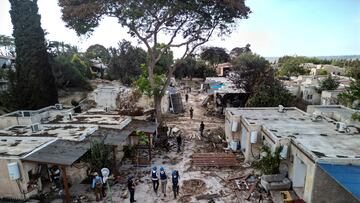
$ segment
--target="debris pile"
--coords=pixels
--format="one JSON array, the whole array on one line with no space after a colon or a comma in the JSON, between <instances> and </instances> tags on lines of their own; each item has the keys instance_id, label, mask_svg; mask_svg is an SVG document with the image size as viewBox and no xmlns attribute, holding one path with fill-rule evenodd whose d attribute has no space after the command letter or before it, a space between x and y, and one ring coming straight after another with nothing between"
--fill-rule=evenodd
<instances>
[{"instance_id":1,"label":"debris pile","mask_svg":"<svg viewBox=\"0 0 360 203\"><path fill-rule=\"evenodd\" d=\"M140 116L144 114L144 110L142 107L138 107L137 104L141 96L141 93L137 92L139 91L128 89L121 89L119 95L117 99L117 106L119 110L119 114L123 115L134 116Z\"/></svg>"},{"instance_id":2,"label":"debris pile","mask_svg":"<svg viewBox=\"0 0 360 203\"><path fill-rule=\"evenodd\" d=\"M191 196L193 195L202 194L207 188L206 189L206 184L203 180L197 179L191 179L189 180L184 180L182 183L182 188L181 188L183 192L182 192L184 195L191 194Z\"/></svg>"}]
</instances>

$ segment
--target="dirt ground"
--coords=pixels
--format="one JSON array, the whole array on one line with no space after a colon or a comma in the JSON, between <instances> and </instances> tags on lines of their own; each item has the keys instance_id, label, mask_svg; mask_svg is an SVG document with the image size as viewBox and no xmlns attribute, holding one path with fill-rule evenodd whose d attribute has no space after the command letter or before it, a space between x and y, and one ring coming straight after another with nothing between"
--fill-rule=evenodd
<instances>
[{"instance_id":1,"label":"dirt ground","mask_svg":"<svg viewBox=\"0 0 360 203\"><path fill-rule=\"evenodd\" d=\"M153 191L150 173L151 167L134 167L130 164L123 164L119 170L123 173L124 179L129 174L134 174L137 181L137 185L135 191L135 199L141 203L176 202L209 202L209 200L196 200L197 195L216 194L220 196L213 199L213 202L226 203L237 202L254 202L256 199L244 200L248 195L248 191L238 191L234 181L226 181L232 177L236 177L251 173L253 169L245 165L241 165L235 168L218 168L214 167L198 168L192 166L191 161L191 157L193 153L204 152L223 152L223 147L214 148L214 145L203 140L199 140L196 135L199 134L199 126L201 121L204 121L205 127L205 131L209 132L224 127L224 118L205 116L205 110L201 105L201 101L206 95L195 93L190 94L188 103L185 103L186 110L184 114L175 116L173 115L168 116L165 120L169 127L175 127L181 130L183 138L183 144L181 153L176 152L175 138L170 138L171 148L170 153L163 150L156 150L151 166L164 167L169 178L167 185L166 198L161 192L159 185L158 194ZM117 184L112 187L112 194L113 202L129 202L129 196L123 198L127 192L126 184ZM175 200L172 192L171 173L174 170L178 170L180 175L180 192L179 196ZM189 109L191 105L194 110L194 119L189 119ZM236 154L241 162L243 158L241 154ZM108 197L103 202L111 202Z\"/></svg>"},{"instance_id":2,"label":"dirt ground","mask_svg":"<svg viewBox=\"0 0 360 203\"><path fill-rule=\"evenodd\" d=\"M205 93L190 92L188 102L183 101L185 106L185 113L178 115L171 114L165 117L165 121L168 127L176 128L180 129L183 139L182 151L177 153L175 137L170 137L169 141L171 148L169 153L162 149L154 149L151 166L147 167L135 167L129 162L124 162L119 169L121 182L111 187L112 193L112 200L117 203L124 202L130 202L128 193L127 195L126 179L129 174L134 175L137 182L135 193L135 199L141 203L178 202L190 203L201 202L235 203L258 202L256 197L245 200L249 194L248 190L242 191L238 189L234 180L228 181L234 177L238 177L253 173L253 169L246 164L242 164L243 158L242 153L237 153L236 156L240 164L235 167L196 167L192 165L191 158L194 153L219 152L224 152L224 148L227 144L218 143L216 145L206 139L198 139L200 123L203 121L205 125L205 136L214 136L214 131L224 135L224 117L205 116L206 109L200 105L205 97ZM168 176L166 198L161 192L161 186L159 186L158 195L153 191L150 173L152 166L157 166L158 170L162 165L165 169ZM72 188L72 191L76 191L77 195L82 195L87 197L82 202L90 202L95 203L95 196L87 185L80 185L81 188ZM175 200L172 191L171 172L178 169L180 177L180 192L179 196ZM212 201L195 199L200 195L205 195L207 194L215 194L219 197L213 198ZM190 106L194 109L194 117L190 120L189 113ZM101 202L111 202L109 195ZM263 202L271 202L266 197ZM216 133L214 137L218 137ZM183 93L183 100L185 98Z\"/></svg>"}]
</instances>

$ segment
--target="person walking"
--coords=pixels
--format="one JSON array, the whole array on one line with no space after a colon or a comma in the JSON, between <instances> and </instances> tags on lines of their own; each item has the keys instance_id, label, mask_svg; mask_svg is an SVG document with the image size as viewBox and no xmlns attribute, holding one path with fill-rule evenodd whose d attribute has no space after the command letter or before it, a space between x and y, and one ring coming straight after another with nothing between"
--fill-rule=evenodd
<instances>
[{"instance_id":1,"label":"person walking","mask_svg":"<svg viewBox=\"0 0 360 203\"><path fill-rule=\"evenodd\" d=\"M180 173L176 170L175 169L172 173L172 186L174 195L174 199L176 199L176 196L179 195L179 177L180 179L179 174Z\"/></svg>"},{"instance_id":2,"label":"person walking","mask_svg":"<svg viewBox=\"0 0 360 203\"><path fill-rule=\"evenodd\" d=\"M134 200L135 190L135 186L134 177L135 176L131 175L128 177L128 181L127 183L128 189L130 193L130 203L136 202L135 198Z\"/></svg>"},{"instance_id":3,"label":"person walking","mask_svg":"<svg viewBox=\"0 0 360 203\"><path fill-rule=\"evenodd\" d=\"M189 96L187 93L186 93L185 96L185 100L187 104Z\"/></svg>"},{"instance_id":4,"label":"person walking","mask_svg":"<svg viewBox=\"0 0 360 203\"><path fill-rule=\"evenodd\" d=\"M157 195L157 191L159 186L159 180L157 171L157 167L155 166L152 168L151 175L153 186L154 191Z\"/></svg>"},{"instance_id":5,"label":"person walking","mask_svg":"<svg viewBox=\"0 0 360 203\"><path fill-rule=\"evenodd\" d=\"M205 126L202 120L200 126L200 127L199 131L200 129L200 135L202 138L204 129Z\"/></svg>"},{"instance_id":6,"label":"person walking","mask_svg":"<svg viewBox=\"0 0 360 203\"><path fill-rule=\"evenodd\" d=\"M181 150L182 138L180 133L176 138L177 144L177 152L180 152Z\"/></svg>"},{"instance_id":7,"label":"person walking","mask_svg":"<svg viewBox=\"0 0 360 203\"><path fill-rule=\"evenodd\" d=\"M164 197L166 197L166 191L167 181L167 177L164 167L160 167L160 180L162 193L164 194Z\"/></svg>"},{"instance_id":8,"label":"person walking","mask_svg":"<svg viewBox=\"0 0 360 203\"><path fill-rule=\"evenodd\" d=\"M192 107L191 106L189 112L190 110L190 119L194 118L193 117L193 111L194 111Z\"/></svg>"},{"instance_id":9,"label":"person walking","mask_svg":"<svg viewBox=\"0 0 360 203\"><path fill-rule=\"evenodd\" d=\"M101 201L103 198L102 189L103 183L102 179L96 171L94 174L94 177L92 181L92 188L94 191L96 197L96 201Z\"/></svg>"}]
</instances>

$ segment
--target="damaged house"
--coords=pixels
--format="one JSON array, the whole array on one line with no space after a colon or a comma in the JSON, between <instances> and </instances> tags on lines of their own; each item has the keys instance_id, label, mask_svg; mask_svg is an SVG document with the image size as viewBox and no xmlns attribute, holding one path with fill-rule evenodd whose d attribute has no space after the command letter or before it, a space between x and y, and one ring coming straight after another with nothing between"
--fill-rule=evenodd
<instances>
[{"instance_id":1,"label":"damaged house","mask_svg":"<svg viewBox=\"0 0 360 203\"><path fill-rule=\"evenodd\" d=\"M146 152L146 156L139 157L135 157L134 163L141 165L147 165L151 159L151 153L153 138L157 127L156 123L133 119L127 116L122 116L115 112L96 111L90 110L81 114L54 114L62 111L49 108L47 113L43 108L40 114L33 114L38 117L29 117L25 124L13 123L16 124L0 130L0 167L3 172L0 177L0 199L15 199L24 200L37 195L51 191L52 182L50 170L57 167L60 171L62 183L67 202L71 202L72 190L68 185L74 186L79 185L88 178L91 172L86 157L90 152L93 141L101 141L111 150L113 167L112 170L115 175L117 172L117 168L124 156L124 146L142 146L137 150ZM0 123L3 122L9 125L8 116L0 117ZM40 115L45 115L45 118L52 114L51 119L44 120ZM140 145L141 138L147 140L145 145ZM144 138L139 137L139 132L141 132ZM41 123L33 124L33 122L41 121ZM17 114L24 111L20 111L12 114Z\"/></svg>"},{"instance_id":2,"label":"damaged house","mask_svg":"<svg viewBox=\"0 0 360 203\"><path fill-rule=\"evenodd\" d=\"M245 90L237 88L231 80L225 77L208 77L202 85L202 90L208 93L207 97L203 100L203 105L209 105L207 104L213 105L215 110L219 112L222 112L224 108L229 107L241 107L245 105L245 98L247 94Z\"/></svg>"},{"instance_id":3,"label":"damaged house","mask_svg":"<svg viewBox=\"0 0 360 203\"><path fill-rule=\"evenodd\" d=\"M328 108L326 112L322 107L324 113L319 113L309 114L293 107L287 109L281 106L278 108L227 108L226 113L225 128L226 138L230 145L235 149L239 148L245 157L245 162L252 162L259 159L261 155L260 150L263 145L267 146L274 151L281 146L280 159L281 157L280 172L286 176L291 180L291 186L298 196L307 202L360 202L360 194L359 190L360 186L360 148L359 150L360 139L359 128L354 125L348 125L345 120L336 120L335 117L327 117L330 115L335 115L338 110L344 111L345 109ZM277 182L278 186L281 182Z\"/></svg>"}]
</instances>

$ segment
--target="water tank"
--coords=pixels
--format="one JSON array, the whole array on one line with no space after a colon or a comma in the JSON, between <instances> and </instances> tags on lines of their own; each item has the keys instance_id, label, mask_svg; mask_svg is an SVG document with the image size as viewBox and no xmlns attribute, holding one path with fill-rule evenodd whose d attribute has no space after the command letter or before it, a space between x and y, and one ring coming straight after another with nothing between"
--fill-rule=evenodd
<instances>
[{"instance_id":1,"label":"water tank","mask_svg":"<svg viewBox=\"0 0 360 203\"><path fill-rule=\"evenodd\" d=\"M250 140L252 144L255 144L257 141L257 132L256 131L252 131L251 133Z\"/></svg>"},{"instance_id":2,"label":"water tank","mask_svg":"<svg viewBox=\"0 0 360 203\"><path fill-rule=\"evenodd\" d=\"M234 121L232 123L232 127L231 125L232 132L237 132L238 126L238 122Z\"/></svg>"},{"instance_id":3,"label":"water tank","mask_svg":"<svg viewBox=\"0 0 360 203\"><path fill-rule=\"evenodd\" d=\"M8 168L9 176L11 180L16 180L20 179L20 172L19 167L17 162L11 162L13 163L8 163Z\"/></svg>"}]
</instances>

